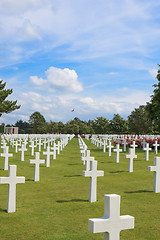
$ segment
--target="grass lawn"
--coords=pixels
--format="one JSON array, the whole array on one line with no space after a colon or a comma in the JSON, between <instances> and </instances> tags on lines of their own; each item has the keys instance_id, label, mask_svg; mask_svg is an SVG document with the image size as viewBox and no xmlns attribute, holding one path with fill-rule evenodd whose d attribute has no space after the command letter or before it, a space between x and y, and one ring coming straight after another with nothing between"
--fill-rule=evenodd
<instances>
[{"instance_id":1,"label":"grass lawn","mask_svg":"<svg viewBox=\"0 0 160 240\"><path fill-rule=\"evenodd\" d=\"M98 192L97 196L98 200L96 203L88 203L89 185L89 178L81 176L84 166L80 160L81 156L78 143L78 139L74 138L69 143L58 156L56 160L51 160L51 167L47 168L42 164L40 168L40 182L34 182L34 165L29 164L29 159L35 159L31 154L31 147L25 154L25 162L20 161L21 152L15 153L15 150L10 147L9 153L13 152L13 158L9 158L9 165L17 164L17 176L25 176L26 180L25 184L17 184L17 204L15 213L6 213L7 205L8 185L0 184L0 240L92 240L104 240L103 233L93 234L88 231L88 219L93 218L102 217L104 212L104 194L117 194L121 196L121 215L130 215L135 217L135 228L132 230L126 230L121 232L121 239L126 240L156 240L160 239L160 193L153 193L153 172L148 172L148 167L153 165L154 152L150 151L150 160L145 162L145 154L142 150L136 149L137 159L134 159L134 173L128 173L128 159L124 158L126 153L120 153L120 162L115 164L115 159L116 153L112 152L112 156L108 158L108 153L104 153L89 141L85 140L89 150L98 162L98 170L104 170L104 177L98 177ZM4 158L0 156L0 177L4 176L8 176L8 171L3 171L4 163ZM47 158L41 151L41 159Z\"/></svg>"}]
</instances>

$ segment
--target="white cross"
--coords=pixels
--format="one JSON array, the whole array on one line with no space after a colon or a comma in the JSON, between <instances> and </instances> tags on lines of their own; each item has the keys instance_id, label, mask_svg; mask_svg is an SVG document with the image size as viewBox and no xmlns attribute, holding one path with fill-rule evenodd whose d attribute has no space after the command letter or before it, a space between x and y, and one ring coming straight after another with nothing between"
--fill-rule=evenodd
<instances>
[{"instance_id":1,"label":"white cross","mask_svg":"<svg viewBox=\"0 0 160 240\"><path fill-rule=\"evenodd\" d=\"M43 142L44 146L44 149L46 149L46 145L47 143L46 138Z\"/></svg>"},{"instance_id":2,"label":"white cross","mask_svg":"<svg viewBox=\"0 0 160 240\"><path fill-rule=\"evenodd\" d=\"M111 156L111 149L114 147L111 145L111 141L109 141L109 145L107 146L108 150L108 156Z\"/></svg>"},{"instance_id":3,"label":"white cross","mask_svg":"<svg viewBox=\"0 0 160 240\"><path fill-rule=\"evenodd\" d=\"M21 161L24 161L24 151L27 151L26 147L23 143L20 150L19 148L19 151L21 151Z\"/></svg>"},{"instance_id":4,"label":"white cross","mask_svg":"<svg viewBox=\"0 0 160 240\"><path fill-rule=\"evenodd\" d=\"M94 161L94 157L91 157L90 154L90 150L86 150L86 156L81 158L82 161L85 161L85 171L89 171L90 169L90 161Z\"/></svg>"},{"instance_id":5,"label":"white cross","mask_svg":"<svg viewBox=\"0 0 160 240\"><path fill-rule=\"evenodd\" d=\"M154 172L153 187L153 191L157 193L160 192L160 157L154 157L154 166L149 166L148 169L149 171L153 171Z\"/></svg>"},{"instance_id":6,"label":"white cross","mask_svg":"<svg viewBox=\"0 0 160 240\"><path fill-rule=\"evenodd\" d=\"M103 152L106 152L107 141L104 139L104 141L102 145L103 145Z\"/></svg>"},{"instance_id":7,"label":"white cross","mask_svg":"<svg viewBox=\"0 0 160 240\"><path fill-rule=\"evenodd\" d=\"M6 145L5 152L0 154L2 156L0 157L5 157L4 162L4 170L8 170L8 157L13 157L13 154L8 153L9 149L8 145L7 147Z\"/></svg>"},{"instance_id":8,"label":"white cross","mask_svg":"<svg viewBox=\"0 0 160 240\"><path fill-rule=\"evenodd\" d=\"M146 147L142 149L146 151L145 154L145 160L148 161L149 159L149 151L153 149L149 148L149 143L146 143Z\"/></svg>"},{"instance_id":9,"label":"white cross","mask_svg":"<svg viewBox=\"0 0 160 240\"><path fill-rule=\"evenodd\" d=\"M47 146L47 151L42 153L45 155L46 155L46 167L50 167L50 155L53 155L53 152L50 152L50 148L51 147Z\"/></svg>"},{"instance_id":10,"label":"white cross","mask_svg":"<svg viewBox=\"0 0 160 240\"><path fill-rule=\"evenodd\" d=\"M17 166L15 165L9 165L9 173L8 177L0 177L0 184L9 184L8 189L8 196L7 211L8 213L15 212L16 210L16 184L19 183L25 183L25 177L17 177L16 174Z\"/></svg>"},{"instance_id":11,"label":"white cross","mask_svg":"<svg viewBox=\"0 0 160 240\"><path fill-rule=\"evenodd\" d=\"M158 152L158 146L160 146L160 143L159 145L156 139L155 144L152 145L155 147L155 154L159 153Z\"/></svg>"},{"instance_id":12,"label":"white cross","mask_svg":"<svg viewBox=\"0 0 160 240\"><path fill-rule=\"evenodd\" d=\"M52 150L53 150L53 159L56 159L56 149L57 151L56 143L54 143L53 147L49 148Z\"/></svg>"},{"instance_id":13,"label":"white cross","mask_svg":"<svg viewBox=\"0 0 160 240\"><path fill-rule=\"evenodd\" d=\"M15 151L17 154L18 150L18 146L20 146L20 145L17 140L14 144L15 146Z\"/></svg>"},{"instance_id":14,"label":"white cross","mask_svg":"<svg viewBox=\"0 0 160 240\"><path fill-rule=\"evenodd\" d=\"M28 146L31 147L31 154L33 157L34 153L34 149L36 146L35 144L34 146L34 141L31 141L31 145Z\"/></svg>"},{"instance_id":15,"label":"white cross","mask_svg":"<svg viewBox=\"0 0 160 240\"><path fill-rule=\"evenodd\" d=\"M42 159L41 161L40 157L40 153L39 152L35 152L35 159L30 159L29 162L31 164L35 164L34 173L34 181L39 181L39 165L41 164L45 164L45 160Z\"/></svg>"},{"instance_id":16,"label":"white cross","mask_svg":"<svg viewBox=\"0 0 160 240\"><path fill-rule=\"evenodd\" d=\"M97 177L102 176L104 176L104 171L97 171L97 161L93 160L95 161L90 161L90 170L88 171L83 171L83 176L86 177L90 177L89 193L89 202L96 202L97 198Z\"/></svg>"},{"instance_id":17,"label":"white cross","mask_svg":"<svg viewBox=\"0 0 160 240\"><path fill-rule=\"evenodd\" d=\"M122 149L120 149L120 145L118 143L116 146L116 149L113 149L114 152L116 152L116 163L119 163L119 152L122 152Z\"/></svg>"},{"instance_id":18,"label":"white cross","mask_svg":"<svg viewBox=\"0 0 160 240\"><path fill-rule=\"evenodd\" d=\"M61 145L60 141L58 141L57 146L57 154L60 154L60 151Z\"/></svg>"},{"instance_id":19,"label":"white cross","mask_svg":"<svg viewBox=\"0 0 160 240\"><path fill-rule=\"evenodd\" d=\"M104 240L119 240L120 238L120 232L121 230L132 229L134 228L134 217L127 215L120 216L120 196L115 194L110 194L108 195L104 195L104 216L101 218L97 218L89 219L89 231L93 233L104 233Z\"/></svg>"},{"instance_id":20,"label":"white cross","mask_svg":"<svg viewBox=\"0 0 160 240\"><path fill-rule=\"evenodd\" d=\"M44 144L40 141L42 140L40 138L39 141L37 144L39 146L39 150L37 151L41 152L41 146Z\"/></svg>"},{"instance_id":21,"label":"white cross","mask_svg":"<svg viewBox=\"0 0 160 240\"><path fill-rule=\"evenodd\" d=\"M134 140L132 143L132 145L130 145L134 150L134 155L135 153L135 148L139 146L137 145L136 144Z\"/></svg>"},{"instance_id":22,"label":"white cross","mask_svg":"<svg viewBox=\"0 0 160 240\"><path fill-rule=\"evenodd\" d=\"M125 153L126 151L126 146L128 143L127 144L126 140L125 138L122 144L124 145L123 151L124 150Z\"/></svg>"},{"instance_id":23,"label":"white cross","mask_svg":"<svg viewBox=\"0 0 160 240\"><path fill-rule=\"evenodd\" d=\"M137 158L137 155L135 155L134 150L133 148L129 148L129 154L124 156L126 157L124 158L129 158L128 170L129 172L133 172L133 158Z\"/></svg>"},{"instance_id":24,"label":"white cross","mask_svg":"<svg viewBox=\"0 0 160 240\"><path fill-rule=\"evenodd\" d=\"M56 145L57 154L60 154L60 142L58 140L58 143Z\"/></svg>"}]
</instances>

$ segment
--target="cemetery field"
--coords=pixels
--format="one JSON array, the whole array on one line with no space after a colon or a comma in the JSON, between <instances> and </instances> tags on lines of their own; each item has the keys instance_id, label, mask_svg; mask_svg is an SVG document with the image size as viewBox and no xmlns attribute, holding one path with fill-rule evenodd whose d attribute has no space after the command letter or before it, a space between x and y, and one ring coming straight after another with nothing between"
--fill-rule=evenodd
<instances>
[{"instance_id":1,"label":"cemetery field","mask_svg":"<svg viewBox=\"0 0 160 240\"><path fill-rule=\"evenodd\" d=\"M148 166L153 166L154 152L150 151L150 157L149 161L145 161L145 152L136 148L137 159L134 159L133 173L128 173L128 159L125 158L125 154L128 154L128 148L126 153L120 153L120 162L115 164L116 153L112 151L112 156L108 158L108 152L104 153L88 140L84 139L93 157L98 161L98 170L104 170L104 177L97 177L97 202L93 203L88 202L89 188L89 177L82 177L82 173L85 168L81 160L81 156L77 137L73 138L54 161L51 155L51 166L47 168L44 164L40 165L40 182L34 182L34 165L29 163L29 159L35 159L31 154L31 149L27 145L28 150L25 154L25 160L21 163L21 152L15 153L15 150L10 145L9 152L13 153L13 157L9 159L9 165L17 165L17 176L25 176L25 184L17 184L16 196L17 195L16 213L6 213L7 207L8 185L0 183L0 240L96 240L100 240L104 239L103 233L94 234L88 231L88 219L103 217L104 211L104 194L117 194L121 196L121 215L130 215L135 217L135 229L129 230L121 231L121 240L156 240L160 239L160 193L153 193L153 172L148 172ZM4 158L0 156L0 177L8 176L8 171L4 171ZM41 154L41 159L46 159L46 156L42 154L43 148Z\"/></svg>"}]
</instances>

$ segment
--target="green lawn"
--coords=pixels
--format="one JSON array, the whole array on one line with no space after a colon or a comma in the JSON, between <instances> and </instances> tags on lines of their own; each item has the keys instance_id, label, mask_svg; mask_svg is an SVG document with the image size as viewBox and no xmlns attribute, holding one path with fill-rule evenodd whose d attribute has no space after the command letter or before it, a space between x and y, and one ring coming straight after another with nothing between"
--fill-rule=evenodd
<instances>
[{"instance_id":1,"label":"green lawn","mask_svg":"<svg viewBox=\"0 0 160 240\"><path fill-rule=\"evenodd\" d=\"M115 153L112 152L112 157L108 157L108 153L104 153L89 141L85 140L89 150L98 162L98 170L104 170L104 177L98 177L98 201L95 203L88 203L89 183L89 178L82 177L82 173L84 166L80 160L81 156L78 143L78 139L74 138L69 143L63 150L56 160L51 160L51 167L47 168L42 164L40 168L40 182L34 182L34 165L29 165L29 159L33 159L30 148L25 153L25 162L20 162L20 152L16 154L10 146L10 152L14 153L14 157L9 159L9 164L17 164L17 176L25 176L26 180L26 184L17 184L17 208L15 213L6 213L7 205L8 185L0 184L0 240L92 240L99 240L104 238L103 233L93 234L88 231L88 219L93 218L102 217L104 212L104 194L117 194L121 196L121 215L130 215L135 217L135 228L132 230L126 230L121 232L121 239L126 240L155 240L160 239L160 230L159 226L160 220L160 194L152 193L153 185L153 173L148 171L148 166L153 165L154 151L150 152L150 160L145 162L145 153L136 149L137 159L134 160L134 173L128 173L128 159L125 158L125 153L120 153L120 163L115 163ZM8 171L3 171L4 158L0 157L0 176L8 176ZM41 159L46 159L45 155L41 154Z\"/></svg>"}]
</instances>

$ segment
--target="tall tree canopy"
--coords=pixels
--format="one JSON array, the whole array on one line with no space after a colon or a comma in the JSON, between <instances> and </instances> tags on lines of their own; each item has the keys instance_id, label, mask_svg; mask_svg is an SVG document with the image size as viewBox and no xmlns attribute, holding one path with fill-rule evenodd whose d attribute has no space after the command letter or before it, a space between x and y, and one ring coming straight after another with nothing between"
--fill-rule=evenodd
<instances>
[{"instance_id":1,"label":"tall tree canopy","mask_svg":"<svg viewBox=\"0 0 160 240\"><path fill-rule=\"evenodd\" d=\"M13 90L11 89L5 89L6 84L7 83L2 81L4 80L0 80L0 115L1 117L3 113L9 113L15 110L20 108L22 106L18 105L17 106L17 101L18 100L14 101L5 100L7 97L13 93Z\"/></svg>"},{"instance_id":2,"label":"tall tree canopy","mask_svg":"<svg viewBox=\"0 0 160 240\"><path fill-rule=\"evenodd\" d=\"M158 83L153 85L153 87L155 87L154 91L153 92L153 96L152 94L151 98L150 102L147 102L146 109L148 111L150 119L152 120L154 125L155 131L159 132L160 130L160 70L159 68L157 75L157 77L156 77L158 81ZM160 67L159 63L158 66Z\"/></svg>"},{"instance_id":3,"label":"tall tree canopy","mask_svg":"<svg viewBox=\"0 0 160 240\"><path fill-rule=\"evenodd\" d=\"M152 132L152 122L148 115L148 113L145 108L146 107L142 105L138 107L140 108L135 108L135 110L131 112L131 113L128 117L128 121L129 133L136 134L147 134Z\"/></svg>"},{"instance_id":4,"label":"tall tree canopy","mask_svg":"<svg viewBox=\"0 0 160 240\"><path fill-rule=\"evenodd\" d=\"M34 134L39 134L44 133L46 132L47 124L46 126L46 121L43 115L42 116L40 112L34 112L30 117L29 122L33 131Z\"/></svg>"},{"instance_id":5,"label":"tall tree canopy","mask_svg":"<svg viewBox=\"0 0 160 240\"><path fill-rule=\"evenodd\" d=\"M122 118L119 114L114 114L113 118L110 122L110 129L111 133L117 134L121 134L129 132L128 131L128 125L127 121Z\"/></svg>"}]
</instances>

